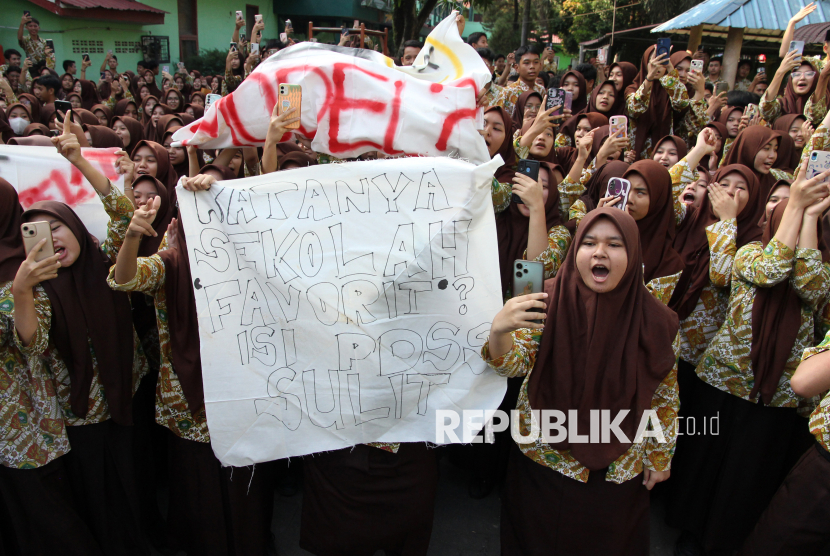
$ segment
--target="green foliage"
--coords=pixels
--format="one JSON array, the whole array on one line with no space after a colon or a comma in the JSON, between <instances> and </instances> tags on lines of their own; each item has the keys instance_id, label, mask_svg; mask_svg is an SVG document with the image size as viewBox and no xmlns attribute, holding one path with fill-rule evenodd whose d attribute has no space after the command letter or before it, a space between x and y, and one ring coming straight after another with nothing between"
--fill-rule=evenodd
<instances>
[{"instance_id":1,"label":"green foliage","mask_svg":"<svg viewBox=\"0 0 830 556\"><path fill-rule=\"evenodd\" d=\"M195 69L199 71L204 75L224 75L228 52L220 49L202 49L199 54L184 60L185 65L188 70Z\"/></svg>"}]
</instances>

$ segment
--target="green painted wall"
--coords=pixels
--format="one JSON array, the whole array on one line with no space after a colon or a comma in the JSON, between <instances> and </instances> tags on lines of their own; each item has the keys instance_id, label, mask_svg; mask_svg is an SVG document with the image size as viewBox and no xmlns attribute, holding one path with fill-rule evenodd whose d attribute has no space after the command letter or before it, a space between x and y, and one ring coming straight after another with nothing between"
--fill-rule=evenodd
<instances>
[{"instance_id":1,"label":"green painted wall","mask_svg":"<svg viewBox=\"0 0 830 556\"><path fill-rule=\"evenodd\" d=\"M133 52L142 35L165 36L169 38L170 64L173 68L180 59L179 44L178 6L177 0L144 0L145 4L168 12L163 25L146 25L83 19L62 18L25 0L3 0L3 12L6 16L4 20L7 27L19 25L19 18L24 10L29 10L40 22L40 36L55 41L57 69L62 74L62 60L73 59L80 65L81 53L89 51L92 64L87 77L97 81L98 71L108 49L112 49L119 59L119 70L135 69L136 64L142 57L141 53ZM226 51L234 29L235 14L236 10L246 11L246 5L258 6L266 27L264 33L264 38L275 38L279 36L272 0L254 0L240 1L237 6L224 0L198 0L197 5L198 36L200 49L220 48ZM17 29L0 28L0 42L4 50L11 47L21 51L17 43ZM73 41L87 41L86 46L82 43L73 45ZM94 46L89 46L88 41L96 41Z\"/></svg>"}]
</instances>

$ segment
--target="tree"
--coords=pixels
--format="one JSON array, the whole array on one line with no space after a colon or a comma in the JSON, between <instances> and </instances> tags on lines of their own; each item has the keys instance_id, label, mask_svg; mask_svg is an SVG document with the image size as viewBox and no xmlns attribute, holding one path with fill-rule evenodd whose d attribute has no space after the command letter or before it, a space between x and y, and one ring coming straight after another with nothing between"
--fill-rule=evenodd
<instances>
[{"instance_id":1,"label":"tree","mask_svg":"<svg viewBox=\"0 0 830 556\"><path fill-rule=\"evenodd\" d=\"M419 39L420 31L437 4L439 0L423 0L419 9L417 0L394 0L392 13L393 25L393 41L394 47L393 52L397 52L407 40Z\"/></svg>"}]
</instances>

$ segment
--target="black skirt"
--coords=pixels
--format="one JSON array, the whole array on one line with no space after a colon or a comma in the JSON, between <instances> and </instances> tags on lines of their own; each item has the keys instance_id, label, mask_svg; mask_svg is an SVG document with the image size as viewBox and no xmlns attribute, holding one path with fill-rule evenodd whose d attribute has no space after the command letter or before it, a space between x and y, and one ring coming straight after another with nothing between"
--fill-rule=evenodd
<instances>
[{"instance_id":1,"label":"black skirt","mask_svg":"<svg viewBox=\"0 0 830 556\"><path fill-rule=\"evenodd\" d=\"M71 449L64 458L74 498L79 513L106 556L145 555L151 553L141 529L133 463L132 427L119 425L110 420L101 423L66 427Z\"/></svg>"},{"instance_id":2,"label":"black skirt","mask_svg":"<svg viewBox=\"0 0 830 556\"><path fill-rule=\"evenodd\" d=\"M812 443L807 420L798 415L795 408L769 407L747 401L710 386L698 377L687 376L680 388L688 390L680 400L686 400L686 407L681 406L681 433L693 424L696 434L679 436L670 479L667 483L667 521L670 526L692 533L709 551L738 550L753 528L792 466Z\"/></svg>"},{"instance_id":3,"label":"black skirt","mask_svg":"<svg viewBox=\"0 0 830 556\"><path fill-rule=\"evenodd\" d=\"M304 457L304 482L300 540L301 547L319 556L371 556L378 550L394 551L404 556L426 555L431 535L438 474L435 452L422 443L403 443L397 454L364 445Z\"/></svg>"},{"instance_id":4,"label":"black skirt","mask_svg":"<svg viewBox=\"0 0 830 556\"><path fill-rule=\"evenodd\" d=\"M621 484L605 481L605 471L592 471L586 484L537 463L529 458L514 444L510 457L501 508L501 556L548 556L552 555L585 556L647 556L649 552L649 490L642 484L642 475Z\"/></svg>"},{"instance_id":5,"label":"black skirt","mask_svg":"<svg viewBox=\"0 0 830 556\"><path fill-rule=\"evenodd\" d=\"M830 454L817 443L809 448L790 472L745 544L739 556L798 556L816 554L830 545Z\"/></svg>"},{"instance_id":6,"label":"black skirt","mask_svg":"<svg viewBox=\"0 0 830 556\"><path fill-rule=\"evenodd\" d=\"M169 482L169 507L167 517L167 546L183 550L190 554L202 556L265 556L271 537L270 528L273 515L274 475L273 461L249 467L222 467L209 444L182 439L168 430Z\"/></svg>"},{"instance_id":7,"label":"black skirt","mask_svg":"<svg viewBox=\"0 0 830 556\"><path fill-rule=\"evenodd\" d=\"M79 514L75 505L63 456L56 459L44 466L34 469L13 469L0 465L0 503L6 507L0 510L4 522L0 527L3 537L0 541L0 554L5 554L25 556L49 556L57 554L72 556L104 556L103 552L84 521Z\"/></svg>"}]
</instances>

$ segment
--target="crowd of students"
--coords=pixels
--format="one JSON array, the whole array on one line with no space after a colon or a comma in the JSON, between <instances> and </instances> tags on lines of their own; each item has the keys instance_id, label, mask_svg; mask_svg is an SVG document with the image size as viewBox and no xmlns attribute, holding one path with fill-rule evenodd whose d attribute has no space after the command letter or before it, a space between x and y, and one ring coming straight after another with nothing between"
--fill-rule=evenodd
<instances>
[{"instance_id":1,"label":"crowd of students","mask_svg":"<svg viewBox=\"0 0 830 556\"><path fill-rule=\"evenodd\" d=\"M506 57L493 54L482 32L468 40L495 74L476 99L484 114L483 136L491 157L502 156L491 185L504 307L494 318L481 358L509 381L501 409L516 409L517 429L526 436L541 409L576 413L579 432L588 432L594 411L629 412L616 424L630 441L539 438L524 444L498 432L494 443L438 448L424 443L370 444L247 468L223 468L212 452L205 410L195 299L175 187L204 191L213 183L334 161L301 137L279 143L297 115L274 110L263 148L206 150L172 147L174 131L203 116L206 94L230 94L262 60L238 35L245 22L238 19L224 75L210 76L179 66L173 75L149 61L121 73L116 56L106 55L98 85L84 78L91 61L64 61L64 75L55 72L55 55L38 36L37 20L24 15L18 36L25 55L9 48L0 82L2 143L57 149L93 186L110 218L105 238L93 237L71 207L42 200L23 210L14 185L0 178L0 554L146 555L152 550L204 555L272 555L280 543L271 532L275 492L293 494L301 464L303 497L300 546L318 555L426 554L430 545L440 453L469 470L471 497L480 498L501 488L501 550L504 555L596 554L628 556L648 554L650 496L664 497L667 523L680 530L675 555L813 555L830 543L830 220L830 171L809 175L810 153L828 150L830 69L826 59L787 52L795 25L816 8L811 3L792 18L781 44L781 64L770 80L742 61L733 91L713 94L721 79L720 59L699 51L657 55L653 45L635 62L587 63L559 72L550 50L524 45ZM117 147L122 192L84 158L81 147ZM546 282L542 293L513 292L514 261L541 261ZM48 221L56 254L37 260L45 239L26 255L21 224ZM652 409L665 440L636 437L640 414ZM289 44L262 40L263 24L257 21L251 34L264 58ZM409 40L398 53L398 64L412 64L423 44ZM546 104L550 87L571 93L570 108ZM619 178L631 183L626 202L608 193L609 181ZM538 179L516 172L520 158L540 162ZM627 118L623 133L608 124L615 115ZM156 496L160 484L168 488L164 513ZM56 109L55 100L71 102L71 112ZM707 73L693 69L693 60L704 60ZM340 46L361 46L345 34ZM361 160L387 156L371 151Z\"/></svg>"}]
</instances>

